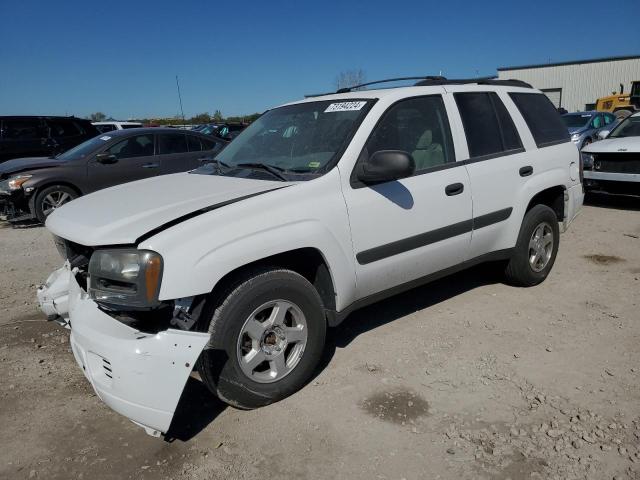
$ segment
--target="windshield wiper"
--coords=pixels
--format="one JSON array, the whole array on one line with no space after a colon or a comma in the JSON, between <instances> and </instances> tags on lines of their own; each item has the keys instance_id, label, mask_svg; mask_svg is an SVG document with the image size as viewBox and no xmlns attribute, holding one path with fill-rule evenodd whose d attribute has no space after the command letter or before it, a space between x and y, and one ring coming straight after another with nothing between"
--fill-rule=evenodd
<instances>
[{"instance_id":1,"label":"windshield wiper","mask_svg":"<svg viewBox=\"0 0 640 480\"><path fill-rule=\"evenodd\" d=\"M261 163L241 163L234 166L244 168L256 169L260 169L266 171L279 179L283 181L287 181L287 179L281 172L286 171L283 168L267 164Z\"/></svg>"},{"instance_id":2,"label":"windshield wiper","mask_svg":"<svg viewBox=\"0 0 640 480\"><path fill-rule=\"evenodd\" d=\"M226 168L227 169L232 168L227 164L217 159L209 157L205 157L198 159L200 163L204 164L209 163L216 165L217 169L218 172L222 173L222 169L220 168L221 166Z\"/></svg>"}]
</instances>

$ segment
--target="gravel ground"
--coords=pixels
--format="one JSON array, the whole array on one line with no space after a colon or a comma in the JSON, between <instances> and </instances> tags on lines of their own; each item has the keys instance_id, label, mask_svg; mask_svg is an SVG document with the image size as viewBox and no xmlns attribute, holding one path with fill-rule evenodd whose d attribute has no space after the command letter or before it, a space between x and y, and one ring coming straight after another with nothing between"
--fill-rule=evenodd
<instances>
[{"instance_id":1,"label":"gravel ground","mask_svg":"<svg viewBox=\"0 0 640 480\"><path fill-rule=\"evenodd\" d=\"M0 224L0 478L92 479L335 478L366 479L522 479L541 478L640 479L640 202L602 198L586 208L562 238L556 266L545 283L531 289L517 289L501 284L495 268L479 267L361 310L331 332L323 365L314 380L298 394L272 406L249 412L224 407L196 379L190 379L168 439L154 439L100 402L71 358L67 331L45 321L35 305L35 286L61 263L48 234L42 227L17 230Z\"/></svg>"}]
</instances>

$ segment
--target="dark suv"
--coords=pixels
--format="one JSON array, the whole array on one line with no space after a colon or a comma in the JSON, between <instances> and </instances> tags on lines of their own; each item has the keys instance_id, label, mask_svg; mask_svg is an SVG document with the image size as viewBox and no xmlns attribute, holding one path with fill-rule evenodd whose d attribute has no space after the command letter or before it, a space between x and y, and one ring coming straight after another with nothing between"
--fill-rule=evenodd
<instances>
[{"instance_id":1,"label":"dark suv","mask_svg":"<svg viewBox=\"0 0 640 480\"><path fill-rule=\"evenodd\" d=\"M99 134L99 133L89 120L72 117L36 116L1 116L0 121L0 163L15 158L41 156L51 156L65 151Z\"/></svg>"}]
</instances>

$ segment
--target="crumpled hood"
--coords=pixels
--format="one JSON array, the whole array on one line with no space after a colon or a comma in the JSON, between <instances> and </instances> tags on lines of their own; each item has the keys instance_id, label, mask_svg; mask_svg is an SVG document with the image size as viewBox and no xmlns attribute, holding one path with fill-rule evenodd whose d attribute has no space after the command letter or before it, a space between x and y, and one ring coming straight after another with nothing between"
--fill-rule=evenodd
<instances>
[{"instance_id":1,"label":"crumpled hood","mask_svg":"<svg viewBox=\"0 0 640 480\"><path fill-rule=\"evenodd\" d=\"M184 173L178 173L128 183L105 189L75 200L58 209L47 218L46 226L53 234L82 245L90 246L132 244L143 235L166 224L189 214L224 203L289 185L289 182L261 180L221 176Z\"/></svg>"},{"instance_id":2,"label":"crumpled hood","mask_svg":"<svg viewBox=\"0 0 640 480\"><path fill-rule=\"evenodd\" d=\"M26 158L19 158L0 163L0 178L7 178L11 175L26 171L34 170L42 168L46 168L59 165L63 162L55 158L41 157L30 157Z\"/></svg>"},{"instance_id":3,"label":"crumpled hood","mask_svg":"<svg viewBox=\"0 0 640 480\"><path fill-rule=\"evenodd\" d=\"M640 136L633 137L611 138L605 139L589 145L582 150L583 152L590 153L616 153L618 152L623 153L627 152L629 153L640 152Z\"/></svg>"}]
</instances>

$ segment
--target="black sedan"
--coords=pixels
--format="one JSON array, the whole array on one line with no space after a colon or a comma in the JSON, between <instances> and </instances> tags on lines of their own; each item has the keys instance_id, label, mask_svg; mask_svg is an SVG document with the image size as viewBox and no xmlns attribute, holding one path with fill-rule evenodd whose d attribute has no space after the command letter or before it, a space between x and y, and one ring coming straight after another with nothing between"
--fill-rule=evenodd
<instances>
[{"instance_id":1,"label":"black sedan","mask_svg":"<svg viewBox=\"0 0 640 480\"><path fill-rule=\"evenodd\" d=\"M33 219L43 222L52 211L79 196L108 187L153 176L187 171L200 165L199 159L215 155L227 142L222 139L187 131L165 128L138 128L110 132L87 141L55 157L25 158L11 160L0 164L0 210L11 222Z\"/></svg>"}]
</instances>

